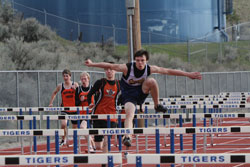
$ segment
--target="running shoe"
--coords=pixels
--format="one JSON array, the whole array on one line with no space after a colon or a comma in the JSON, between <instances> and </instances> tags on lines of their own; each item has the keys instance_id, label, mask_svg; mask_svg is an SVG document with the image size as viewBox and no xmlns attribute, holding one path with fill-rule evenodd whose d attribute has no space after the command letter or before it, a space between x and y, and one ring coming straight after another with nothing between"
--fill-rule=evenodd
<instances>
[{"instance_id":1,"label":"running shoe","mask_svg":"<svg viewBox=\"0 0 250 167\"><path fill-rule=\"evenodd\" d=\"M92 153L96 153L96 148L94 148L91 146L90 145L90 150L88 152L88 149L85 149L85 153L89 153L87 152Z\"/></svg>"},{"instance_id":2,"label":"running shoe","mask_svg":"<svg viewBox=\"0 0 250 167\"><path fill-rule=\"evenodd\" d=\"M168 109L161 104L158 104L155 108L156 112L161 112L165 113L167 110Z\"/></svg>"},{"instance_id":3,"label":"running shoe","mask_svg":"<svg viewBox=\"0 0 250 167\"><path fill-rule=\"evenodd\" d=\"M131 147L131 141L130 137L124 137L123 142L124 145L128 147Z\"/></svg>"},{"instance_id":4,"label":"running shoe","mask_svg":"<svg viewBox=\"0 0 250 167\"><path fill-rule=\"evenodd\" d=\"M63 146L67 144L66 142L67 141L62 139L59 145L59 146Z\"/></svg>"}]
</instances>

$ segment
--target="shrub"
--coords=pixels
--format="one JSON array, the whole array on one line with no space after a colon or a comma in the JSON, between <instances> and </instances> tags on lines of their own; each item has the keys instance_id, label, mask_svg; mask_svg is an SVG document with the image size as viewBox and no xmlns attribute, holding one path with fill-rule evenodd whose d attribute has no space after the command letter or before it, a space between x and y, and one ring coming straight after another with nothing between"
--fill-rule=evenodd
<instances>
[{"instance_id":1,"label":"shrub","mask_svg":"<svg viewBox=\"0 0 250 167\"><path fill-rule=\"evenodd\" d=\"M18 30L18 35L23 38L25 42L36 42L40 40L50 40L54 38L55 38L55 32L51 31L49 27L41 25L40 24L35 18L28 18L21 22L21 23Z\"/></svg>"},{"instance_id":2,"label":"shrub","mask_svg":"<svg viewBox=\"0 0 250 167\"><path fill-rule=\"evenodd\" d=\"M2 25L0 22L0 41L4 41L5 39L10 37L11 35L9 31L9 27L5 25Z\"/></svg>"},{"instance_id":3,"label":"shrub","mask_svg":"<svg viewBox=\"0 0 250 167\"><path fill-rule=\"evenodd\" d=\"M29 42L38 41L38 36L39 22L34 18L29 18L25 20L21 23L21 24L19 28L19 34L21 38L22 36L25 42Z\"/></svg>"},{"instance_id":4,"label":"shrub","mask_svg":"<svg viewBox=\"0 0 250 167\"><path fill-rule=\"evenodd\" d=\"M11 21L13 20L14 16L14 12L10 3L3 3L3 4L0 9L0 18L2 23L6 24Z\"/></svg>"},{"instance_id":5,"label":"shrub","mask_svg":"<svg viewBox=\"0 0 250 167\"><path fill-rule=\"evenodd\" d=\"M12 62L16 64L16 69L19 70L30 70L35 69L30 66L32 62L33 56L31 52L32 50L32 46L31 48L30 44L23 42L23 39L21 38L10 38L6 43L6 49L9 56Z\"/></svg>"}]
</instances>

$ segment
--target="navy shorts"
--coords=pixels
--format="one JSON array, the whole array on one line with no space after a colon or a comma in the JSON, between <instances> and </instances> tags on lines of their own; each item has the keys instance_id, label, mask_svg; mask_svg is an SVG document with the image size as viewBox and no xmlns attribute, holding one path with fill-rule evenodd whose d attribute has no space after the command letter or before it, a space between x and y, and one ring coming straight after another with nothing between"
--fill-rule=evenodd
<instances>
[{"instance_id":1,"label":"navy shorts","mask_svg":"<svg viewBox=\"0 0 250 167\"><path fill-rule=\"evenodd\" d=\"M93 128L107 128L107 121L105 120L93 120ZM103 141L104 136L102 135L95 135L94 137L94 141L96 142L100 142ZM110 128L115 128L117 127L117 123L115 122L110 122Z\"/></svg>"},{"instance_id":2,"label":"navy shorts","mask_svg":"<svg viewBox=\"0 0 250 167\"><path fill-rule=\"evenodd\" d=\"M123 80L121 83L121 88L122 104L124 104L128 102L130 102L134 104L135 105L139 104L137 105L143 104L145 100L149 94L147 94L143 93L142 89L142 85L136 86L131 86L126 83Z\"/></svg>"}]
</instances>

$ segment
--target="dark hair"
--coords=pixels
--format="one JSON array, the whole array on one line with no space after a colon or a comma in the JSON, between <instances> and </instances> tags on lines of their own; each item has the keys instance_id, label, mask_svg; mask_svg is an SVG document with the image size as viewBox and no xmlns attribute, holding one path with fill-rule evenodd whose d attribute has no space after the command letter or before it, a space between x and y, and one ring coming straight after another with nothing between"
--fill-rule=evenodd
<instances>
[{"instance_id":1,"label":"dark hair","mask_svg":"<svg viewBox=\"0 0 250 167\"><path fill-rule=\"evenodd\" d=\"M148 59L149 61L149 55L148 51L144 50L145 49L141 49L137 51L134 55L134 59L137 57L143 57L141 56L145 55L147 61Z\"/></svg>"},{"instance_id":2,"label":"dark hair","mask_svg":"<svg viewBox=\"0 0 250 167\"><path fill-rule=\"evenodd\" d=\"M62 73L62 75L67 74L71 76L71 71L68 69L64 69Z\"/></svg>"}]
</instances>

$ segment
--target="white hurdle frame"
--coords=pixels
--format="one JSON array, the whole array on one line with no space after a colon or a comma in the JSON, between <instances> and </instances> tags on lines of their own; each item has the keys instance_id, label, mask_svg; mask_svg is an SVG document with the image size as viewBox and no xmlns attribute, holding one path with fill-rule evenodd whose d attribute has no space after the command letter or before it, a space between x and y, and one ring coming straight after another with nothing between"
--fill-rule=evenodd
<instances>
[{"instance_id":1,"label":"white hurdle frame","mask_svg":"<svg viewBox=\"0 0 250 167\"><path fill-rule=\"evenodd\" d=\"M89 164L108 164L108 166L114 166L114 164L121 164L122 162L122 155L119 153L115 154L94 154L96 155L90 154L71 154L51 155L53 154L47 155L18 155L4 156L0 156L0 165L7 165L5 166L14 165L60 165Z\"/></svg>"},{"instance_id":2,"label":"white hurdle frame","mask_svg":"<svg viewBox=\"0 0 250 167\"><path fill-rule=\"evenodd\" d=\"M217 154L219 153L213 154L190 154L186 153L188 154L128 154L127 157L127 163L130 164L136 164L137 167L141 167L144 164L222 164L241 163L245 163L249 164L250 162L250 154L235 153L231 154Z\"/></svg>"},{"instance_id":3,"label":"white hurdle frame","mask_svg":"<svg viewBox=\"0 0 250 167\"><path fill-rule=\"evenodd\" d=\"M33 119L37 120L40 120L40 115L0 115L0 121L4 121L15 120L35 120Z\"/></svg>"},{"instance_id":4,"label":"white hurdle frame","mask_svg":"<svg viewBox=\"0 0 250 167\"><path fill-rule=\"evenodd\" d=\"M225 126L223 127L184 127L164 128L122 128L102 129L69 129L68 131L68 135L72 136L74 135L74 131L77 131L77 135L116 135L137 134L152 135L156 134L156 130L159 130L159 134L170 134L170 130L174 130L174 134L195 134L199 133L203 134L210 133L248 133L250 132L250 128L247 126L234 126L228 127L230 126Z\"/></svg>"},{"instance_id":5,"label":"white hurdle frame","mask_svg":"<svg viewBox=\"0 0 250 167\"><path fill-rule=\"evenodd\" d=\"M63 136L64 134L64 130L62 129L48 129L32 130L28 129L18 130L13 129L11 130L0 130L0 136L55 136L55 132L57 131L58 132L58 136Z\"/></svg>"},{"instance_id":6,"label":"white hurdle frame","mask_svg":"<svg viewBox=\"0 0 250 167\"><path fill-rule=\"evenodd\" d=\"M179 119L180 114L181 115L183 119L188 119L186 118L192 119L194 115L196 119L197 118L250 118L250 113L190 113L188 114L184 113L168 114L164 114L160 113L162 114L134 114L134 118L141 119L163 119L167 118L174 119ZM125 114L94 114L92 115L43 115L43 120L47 120L49 117L49 120L78 120L83 119L88 120L107 119L108 117L111 119L118 119L120 115L122 120L123 119L127 118Z\"/></svg>"}]
</instances>

